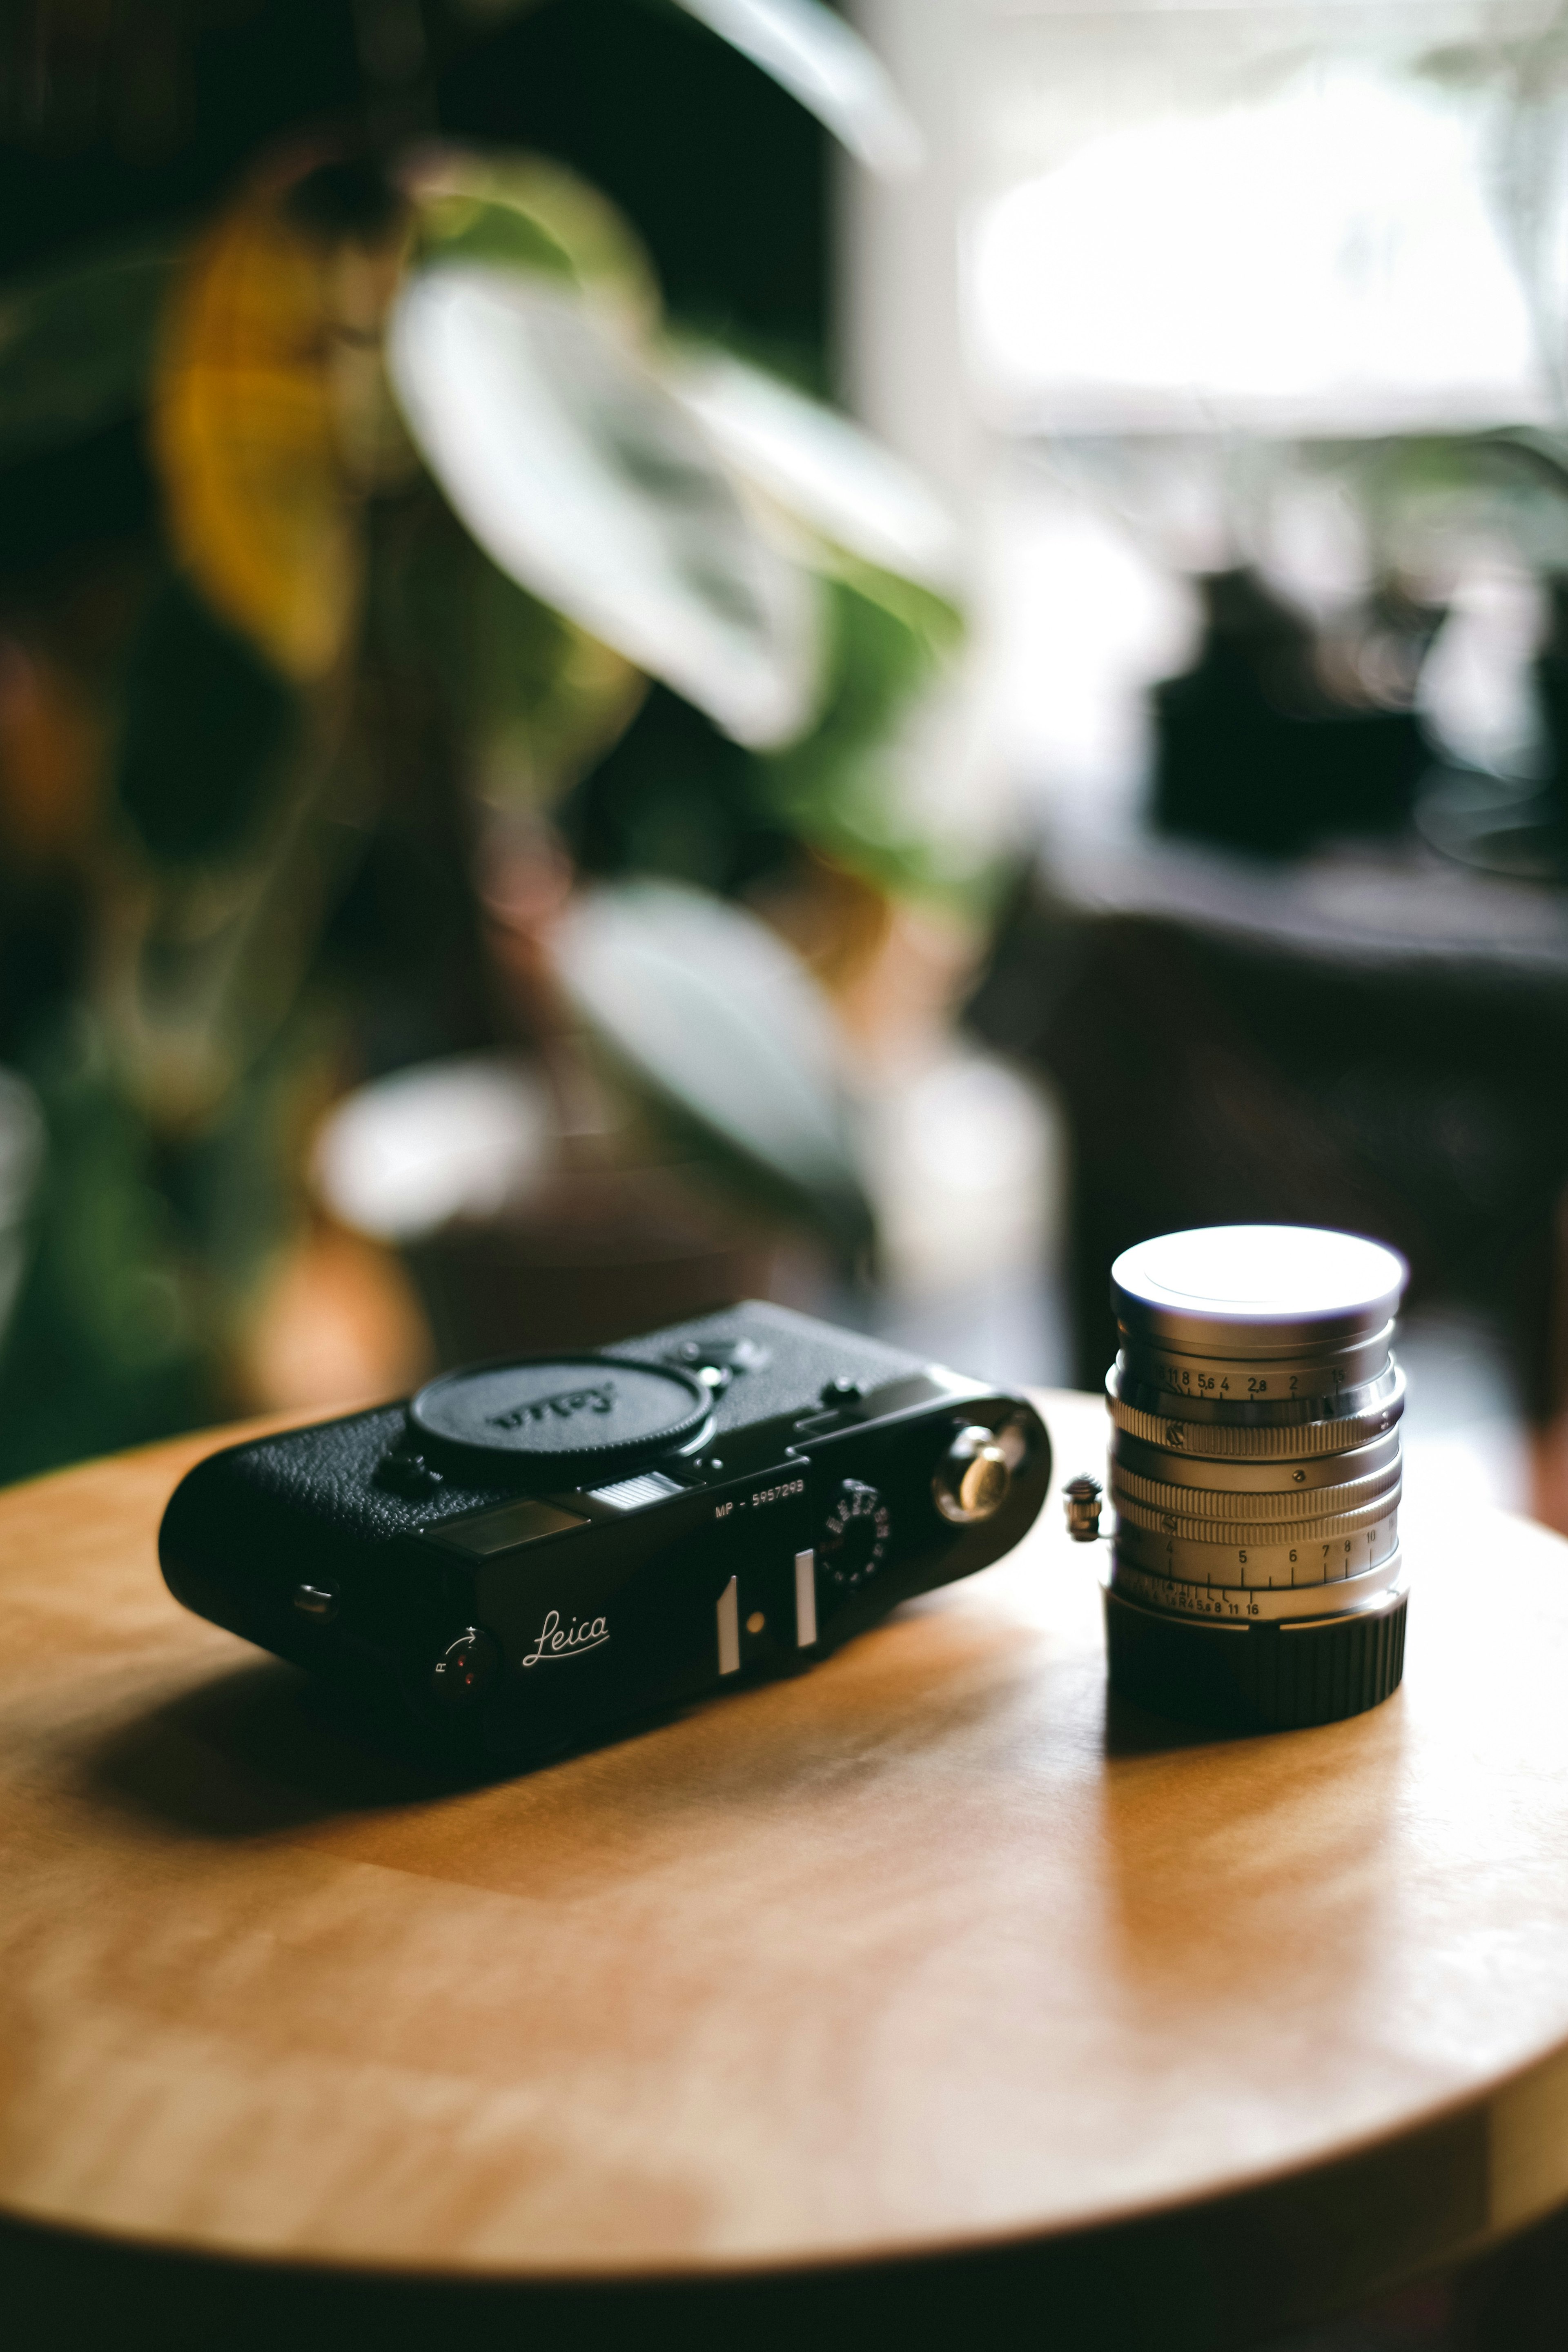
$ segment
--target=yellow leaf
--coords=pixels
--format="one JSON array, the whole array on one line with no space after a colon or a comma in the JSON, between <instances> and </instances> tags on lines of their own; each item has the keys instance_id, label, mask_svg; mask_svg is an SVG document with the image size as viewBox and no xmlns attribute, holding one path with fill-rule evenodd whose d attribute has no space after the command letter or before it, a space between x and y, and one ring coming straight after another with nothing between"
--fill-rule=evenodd
<instances>
[{"instance_id":1,"label":"yellow leaf","mask_svg":"<svg viewBox=\"0 0 1568 2352\"><path fill-rule=\"evenodd\" d=\"M357 509L371 462L382 324L396 279L401 236L376 248L291 218L285 188L254 188L219 220L191 257L170 299L153 389L153 442L174 552L216 611L252 639L289 677L304 684L330 671L343 648L357 612L360 573Z\"/></svg>"}]
</instances>

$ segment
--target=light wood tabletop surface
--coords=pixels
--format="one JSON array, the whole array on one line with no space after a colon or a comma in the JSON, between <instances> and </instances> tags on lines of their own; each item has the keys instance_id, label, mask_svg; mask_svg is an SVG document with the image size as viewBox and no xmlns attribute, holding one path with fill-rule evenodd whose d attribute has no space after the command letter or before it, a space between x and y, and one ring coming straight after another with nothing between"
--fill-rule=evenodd
<instances>
[{"instance_id":1,"label":"light wood tabletop surface","mask_svg":"<svg viewBox=\"0 0 1568 2352\"><path fill-rule=\"evenodd\" d=\"M1285 2319L1482 2244L1568 2197L1568 1545L1538 1528L1413 1493L1405 1515L1413 1592L1405 1686L1384 1706L1345 1724L1283 1736L1212 1740L1107 1702L1094 1549L1068 1543L1055 1494L1035 1535L998 1567L910 1606L806 1677L724 1698L569 1761L479 1788L437 1785L356 1740L305 1677L178 1609L157 1576L154 1529L177 1475L219 1440L208 1433L0 1494L0 2215L85 2239L316 2268L511 2284L762 2278L936 2258L1068 2263L1098 2246L1106 2279L1150 2249L1210 2272L1245 2246ZM1047 1394L1058 1484L1103 1454L1103 1410L1089 1398Z\"/></svg>"}]
</instances>

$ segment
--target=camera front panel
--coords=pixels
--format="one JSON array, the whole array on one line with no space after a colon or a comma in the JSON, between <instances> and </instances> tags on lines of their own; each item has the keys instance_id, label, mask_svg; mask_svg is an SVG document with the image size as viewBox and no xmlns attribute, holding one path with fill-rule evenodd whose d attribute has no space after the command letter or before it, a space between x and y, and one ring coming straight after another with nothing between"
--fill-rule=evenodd
<instances>
[{"instance_id":1,"label":"camera front panel","mask_svg":"<svg viewBox=\"0 0 1568 2352\"><path fill-rule=\"evenodd\" d=\"M915 1594L971 1572L1010 1549L1036 1517L1048 1476L1049 1444L1036 1416L1014 1399L980 1392L967 1399L853 1423L747 1472L645 1499L621 1516L586 1516L599 1496L555 1496L546 1506L504 1507L445 1525L426 1538L432 1553L471 1562L471 1580L454 1595L449 1642L413 1662L408 1695L421 1716L458 1740L498 1754L545 1753L580 1740L598 1729L768 1676L800 1671ZM1015 1434L1020 1471L1000 1512L982 1525L958 1527L943 1517L936 1500L938 1472L959 1431L982 1425ZM442 1661L475 1632L483 1638L482 1672L447 1685ZM572 1525L548 1524L575 1510Z\"/></svg>"}]
</instances>

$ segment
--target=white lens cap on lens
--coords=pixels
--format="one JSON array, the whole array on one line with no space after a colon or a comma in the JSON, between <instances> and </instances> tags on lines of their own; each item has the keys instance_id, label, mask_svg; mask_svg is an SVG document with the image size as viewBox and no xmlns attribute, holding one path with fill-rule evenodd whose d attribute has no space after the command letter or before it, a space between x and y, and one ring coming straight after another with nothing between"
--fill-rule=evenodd
<instances>
[{"instance_id":1,"label":"white lens cap on lens","mask_svg":"<svg viewBox=\"0 0 1568 2352\"><path fill-rule=\"evenodd\" d=\"M1131 1339L1155 1339L1176 1349L1253 1355L1339 1347L1379 1333L1396 1311L1409 1272L1402 1257L1384 1244L1352 1234L1310 1227L1257 1224L1192 1229L1141 1242L1120 1255L1111 1269L1111 1305Z\"/></svg>"},{"instance_id":2,"label":"white lens cap on lens","mask_svg":"<svg viewBox=\"0 0 1568 2352\"><path fill-rule=\"evenodd\" d=\"M534 1485L631 1466L685 1444L708 1425L712 1401L706 1385L675 1367L656 1368L598 1355L486 1366L447 1373L424 1386L406 1409L415 1443L459 1456L470 1475L524 1478Z\"/></svg>"}]
</instances>

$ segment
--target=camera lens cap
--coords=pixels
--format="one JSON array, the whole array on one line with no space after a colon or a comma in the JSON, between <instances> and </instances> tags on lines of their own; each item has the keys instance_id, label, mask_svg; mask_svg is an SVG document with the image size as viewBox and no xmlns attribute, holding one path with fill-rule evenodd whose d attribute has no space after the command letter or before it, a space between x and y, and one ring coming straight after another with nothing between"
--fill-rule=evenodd
<instances>
[{"instance_id":1,"label":"camera lens cap","mask_svg":"<svg viewBox=\"0 0 1568 2352\"><path fill-rule=\"evenodd\" d=\"M1111 1270L1111 1305L1125 1333L1190 1349L1208 1348L1248 1354L1351 1344L1382 1331L1397 1308L1408 1271L1396 1252L1363 1237L1330 1230L1281 1225L1231 1225L1179 1232L1140 1243L1119 1256Z\"/></svg>"},{"instance_id":2,"label":"camera lens cap","mask_svg":"<svg viewBox=\"0 0 1568 2352\"><path fill-rule=\"evenodd\" d=\"M444 1374L420 1390L406 1410L422 1447L437 1449L472 1475L520 1478L536 1485L568 1479L574 1484L626 1468L684 1444L703 1430L712 1407L707 1386L676 1367L649 1367L603 1356L582 1356L481 1366Z\"/></svg>"}]
</instances>

